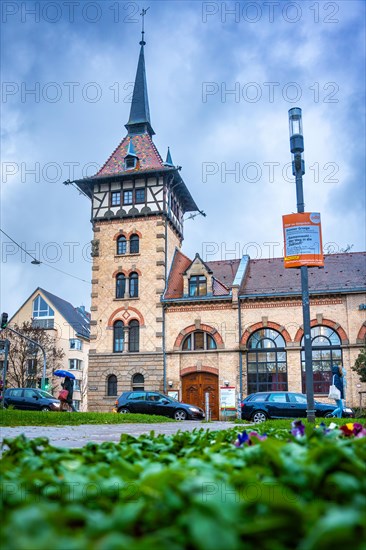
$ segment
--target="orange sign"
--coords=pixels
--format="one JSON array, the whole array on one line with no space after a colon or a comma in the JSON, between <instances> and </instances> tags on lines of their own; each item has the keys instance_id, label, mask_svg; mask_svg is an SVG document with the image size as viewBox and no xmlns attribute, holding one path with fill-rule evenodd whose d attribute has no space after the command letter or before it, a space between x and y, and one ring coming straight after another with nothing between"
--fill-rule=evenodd
<instances>
[{"instance_id":1,"label":"orange sign","mask_svg":"<svg viewBox=\"0 0 366 550\"><path fill-rule=\"evenodd\" d=\"M311 266L324 267L324 261L322 243L320 213L297 213L283 216L283 224L285 251L284 264L285 268L297 268L303 266Z\"/></svg>"}]
</instances>

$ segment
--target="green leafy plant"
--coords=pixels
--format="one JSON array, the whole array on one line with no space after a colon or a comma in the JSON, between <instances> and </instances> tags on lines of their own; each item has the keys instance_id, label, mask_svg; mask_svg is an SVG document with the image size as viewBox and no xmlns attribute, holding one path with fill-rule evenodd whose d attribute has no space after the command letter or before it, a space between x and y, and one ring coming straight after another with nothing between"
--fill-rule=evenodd
<instances>
[{"instance_id":1,"label":"green leafy plant","mask_svg":"<svg viewBox=\"0 0 366 550\"><path fill-rule=\"evenodd\" d=\"M6 441L2 462L3 485L1 542L9 550L80 550L86 548L93 550L118 550L122 548L174 550L213 550L224 548L230 550L306 550L344 548L362 550L366 534L364 518L366 511L366 439L343 434L337 429L307 427L301 438L282 428L272 427L265 438L251 436L252 444L234 445L242 426L228 430L214 432L199 430L179 432L173 436L148 434L137 438L123 434L119 443L88 444L82 449L53 448L45 437L29 441L22 436ZM348 432L356 432L353 424L348 426Z\"/></svg>"},{"instance_id":2,"label":"green leafy plant","mask_svg":"<svg viewBox=\"0 0 366 550\"><path fill-rule=\"evenodd\" d=\"M357 358L353 367L350 368L357 373L359 377L361 382L366 382L366 347L362 350L361 350Z\"/></svg>"}]
</instances>

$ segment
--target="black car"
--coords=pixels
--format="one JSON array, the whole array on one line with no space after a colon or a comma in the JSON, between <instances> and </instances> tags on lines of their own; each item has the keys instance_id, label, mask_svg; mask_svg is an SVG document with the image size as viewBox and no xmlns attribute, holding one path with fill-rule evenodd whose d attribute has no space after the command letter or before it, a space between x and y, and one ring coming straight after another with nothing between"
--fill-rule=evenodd
<instances>
[{"instance_id":1,"label":"black car","mask_svg":"<svg viewBox=\"0 0 366 550\"><path fill-rule=\"evenodd\" d=\"M172 398L157 392L135 391L123 392L116 402L116 409L118 413L135 413L166 416L171 417L177 420L195 419L200 420L204 419L205 415L204 411L200 408L196 406L180 402Z\"/></svg>"},{"instance_id":2,"label":"black car","mask_svg":"<svg viewBox=\"0 0 366 550\"><path fill-rule=\"evenodd\" d=\"M11 406L15 409L25 410L50 411L60 411L60 401L47 392L46 391L34 388L8 388L4 394L4 406L7 407Z\"/></svg>"},{"instance_id":3,"label":"black car","mask_svg":"<svg viewBox=\"0 0 366 550\"><path fill-rule=\"evenodd\" d=\"M306 417L307 403L306 395L300 393L284 392L258 392L248 396L241 402L241 418L245 420L250 420L257 423L262 422L268 419L282 418L297 418ZM337 406L316 401L314 403L316 417L325 417L331 414ZM343 417L354 418L354 411L350 408L346 407L343 411Z\"/></svg>"}]
</instances>

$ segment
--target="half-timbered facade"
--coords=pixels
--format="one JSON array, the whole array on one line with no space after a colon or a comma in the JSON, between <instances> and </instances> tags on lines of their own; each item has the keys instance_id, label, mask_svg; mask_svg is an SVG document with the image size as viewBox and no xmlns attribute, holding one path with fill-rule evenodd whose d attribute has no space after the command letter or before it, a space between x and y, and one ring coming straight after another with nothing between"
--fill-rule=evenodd
<instances>
[{"instance_id":1,"label":"half-timbered facade","mask_svg":"<svg viewBox=\"0 0 366 550\"><path fill-rule=\"evenodd\" d=\"M92 271L91 341L89 358L88 399L89 410L111 410L117 395L128 389L170 391L180 399L203 407L205 394L209 393L212 418L218 418L241 395L263 390L302 391L304 387L301 292L299 270L284 270L283 259L252 260L247 256L235 260L204 262L198 255L192 260L181 252L184 213L199 211L197 206L181 176L180 167L174 165L169 149L164 163L153 141L154 130L151 125L145 73L144 46L142 42L126 135L96 175L76 182L78 186L91 200L94 237L92 243L93 266ZM325 269L309 269L313 349L314 387L317 398L326 398L329 386L331 364L343 364L348 371L347 400L354 405L358 402L359 380L350 369L365 341L366 257L364 253L327 255Z\"/></svg>"}]
</instances>

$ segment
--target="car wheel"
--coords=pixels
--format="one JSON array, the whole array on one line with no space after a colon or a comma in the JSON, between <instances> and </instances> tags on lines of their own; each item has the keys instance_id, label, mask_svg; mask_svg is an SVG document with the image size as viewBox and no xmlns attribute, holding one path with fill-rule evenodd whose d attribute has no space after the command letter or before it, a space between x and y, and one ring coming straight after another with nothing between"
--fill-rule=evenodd
<instances>
[{"instance_id":1,"label":"car wheel","mask_svg":"<svg viewBox=\"0 0 366 550\"><path fill-rule=\"evenodd\" d=\"M50 407L47 406L43 406L41 409L42 412L47 412L51 411Z\"/></svg>"},{"instance_id":2,"label":"car wheel","mask_svg":"<svg viewBox=\"0 0 366 550\"><path fill-rule=\"evenodd\" d=\"M126 414L130 412L127 408L123 407L119 409L118 412L118 413L122 414Z\"/></svg>"},{"instance_id":3,"label":"car wheel","mask_svg":"<svg viewBox=\"0 0 366 550\"><path fill-rule=\"evenodd\" d=\"M255 423L260 423L266 421L268 417L267 418L267 414L263 411L256 411L252 416L252 421Z\"/></svg>"},{"instance_id":4,"label":"car wheel","mask_svg":"<svg viewBox=\"0 0 366 550\"><path fill-rule=\"evenodd\" d=\"M179 421L183 421L187 419L187 415L186 411L180 409L176 411L175 411L174 415L174 419Z\"/></svg>"}]
</instances>

